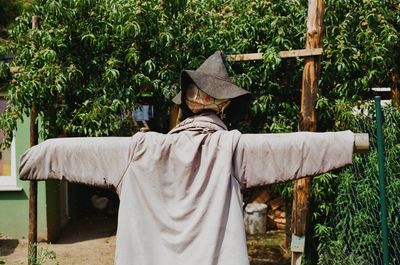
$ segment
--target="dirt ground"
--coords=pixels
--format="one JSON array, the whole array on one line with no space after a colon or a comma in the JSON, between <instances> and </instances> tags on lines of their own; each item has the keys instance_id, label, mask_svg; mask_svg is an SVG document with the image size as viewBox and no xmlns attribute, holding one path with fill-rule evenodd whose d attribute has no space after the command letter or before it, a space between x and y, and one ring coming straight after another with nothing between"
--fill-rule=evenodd
<instances>
[{"instance_id":1,"label":"dirt ground","mask_svg":"<svg viewBox=\"0 0 400 265\"><path fill-rule=\"evenodd\" d=\"M39 243L38 248L38 263L45 265L75 265L79 264L92 265L110 265L114 264L115 235L117 224L116 218L104 217L93 217L83 219L76 223L71 223L65 228L58 241L52 244ZM279 231L270 231L263 235L249 236L247 241L248 245L249 257L252 265L280 265L289 264L289 258L281 246L283 243L284 233ZM7 238L0 235L0 264L13 265L20 265L27 264L27 259L28 245L26 239L19 240Z\"/></svg>"}]
</instances>

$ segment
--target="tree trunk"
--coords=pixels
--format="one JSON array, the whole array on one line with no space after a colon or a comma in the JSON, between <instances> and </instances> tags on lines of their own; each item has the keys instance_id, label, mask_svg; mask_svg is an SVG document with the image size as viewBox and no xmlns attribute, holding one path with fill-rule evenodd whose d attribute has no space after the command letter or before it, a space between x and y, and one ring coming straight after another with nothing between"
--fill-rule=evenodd
<instances>
[{"instance_id":1,"label":"tree trunk","mask_svg":"<svg viewBox=\"0 0 400 265\"><path fill-rule=\"evenodd\" d=\"M392 106L397 107L395 108L400 108L400 92L398 86L398 74L397 70L392 70L391 75L392 84L391 89L391 96Z\"/></svg>"},{"instance_id":2,"label":"tree trunk","mask_svg":"<svg viewBox=\"0 0 400 265\"><path fill-rule=\"evenodd\" d=\"M31 265L36 264L37 254L37 192L37 181L30 181L29 192L29 221L28 244L28 264ZM37 105L33 102L30 114L30 145L31 147L38 144L38 133L37 118L38 110ZM39 26L40 18L37 16L32 16L32 29L36 29L40 27Z\"/></svg>"}]
</instances>

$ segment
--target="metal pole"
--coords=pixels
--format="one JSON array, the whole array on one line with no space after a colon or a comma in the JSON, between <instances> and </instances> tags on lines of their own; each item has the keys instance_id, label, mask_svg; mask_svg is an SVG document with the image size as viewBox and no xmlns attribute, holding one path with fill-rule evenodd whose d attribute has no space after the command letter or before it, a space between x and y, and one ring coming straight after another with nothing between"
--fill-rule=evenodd
<instances>
[{"instance_id":1,"label":"metal pole","mask_svg":"<svg viewBox=\"0 0 400 265\"><path fill-rule=\"evenodd\" d=\"M381 100L380 96L376 96L375 100L376 122L377 138L378 164L379 176L380 196L381 216L381 225L383 245L382 244L383 250L383 259L384 265L389 265L388 240L387 214L386 198L385 189L385 180L384 157L383 141L382 124L382 120L383 116L381 108L381 103L380 105Z\"/></svg>"}]
</instances>

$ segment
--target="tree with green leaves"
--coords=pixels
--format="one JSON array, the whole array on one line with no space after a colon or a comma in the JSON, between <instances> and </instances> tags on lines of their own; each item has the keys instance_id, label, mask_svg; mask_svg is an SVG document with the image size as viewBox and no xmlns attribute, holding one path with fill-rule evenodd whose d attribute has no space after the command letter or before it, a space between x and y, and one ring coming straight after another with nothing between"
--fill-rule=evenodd
<instances>
[{"instance_id":1,"label":"tree with green leaves","mask_svg":"<svg viewBox=\"0 0 400 265\"><path fill-rule=\"evenodd\" d=\"M108 1L94 0L52 1L38 0L32 2L32 8L19 17L11 35L13 42L10 48L17 55L13 65L20 66L20 72L14 76L15 81L9 86L11 104L2 121L2 126L10 136L16 128L16 120L26 114L33 102L40 106L40 116L43 121L41 131L44 137L50 134L49 129L52 125L68 135L89 135L93 136L132 133L125 128L130 124L116 114L125 112L138 102L138 96L148 92L159 96L159 104L164 104L178 91L180 70L184 68L196 69L204 59L215 50L221 50L229 54L252 52L264 52L264 61L231 64L231 69L239 85L252 91L254 96L252 130L263 131L289 131L294 129L297 122L302 59L281 60L278 51L295 49L303 47L306 16L306 1L285 1L278 3L263 1L176 1L165 3L161 1ZM378 1L340 3L328 1L326 5L323 68L320 82L321 92L317 104L320 115L321 130L332 128L334 117L335 101L361 99L367 95L371 86L382 85L389 80L389 70L397 66L395 60L398 56L398 33L396 29L398 17L390 2L385 5ZM39 15L41 19L41 29L31 30L30 21L31 15Z\"/></svg>"},{"instance_id":2,"label":"tree with green leaves","mask_svg":"<svg viewBox=\"0 0 400 265\"><path fill-rule=\"evenodd\" d=\"M15 18L21 14L24 7L27 7L28 5L27 1L21 0L0 0L0 38L6 37L7 33L7 28L11 25L12 25L15 20Z\"/></svg>"}]
</instances>

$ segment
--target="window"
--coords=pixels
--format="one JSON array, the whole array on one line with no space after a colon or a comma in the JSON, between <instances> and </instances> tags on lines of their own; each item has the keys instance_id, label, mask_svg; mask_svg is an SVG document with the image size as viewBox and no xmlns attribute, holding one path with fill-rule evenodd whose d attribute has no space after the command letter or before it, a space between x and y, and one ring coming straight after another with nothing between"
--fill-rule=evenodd
<instances>
[{"instance_id":1,"label":"window","mask_svg":"<svg viewBox=\"0 0 400 265\"><path fill-rule=\"evenodd\" d=\"M15 143L15 139L13 139L12 144L10 148L2 151L2 157L0 160L0 190L13 190L16 186L16 174ZM4 112L7 102L0 94L0 113ZM4 134L2 130L0 130L0 141L2 141Z\"/></svg>"}]
</instances>

